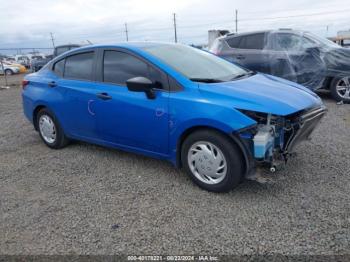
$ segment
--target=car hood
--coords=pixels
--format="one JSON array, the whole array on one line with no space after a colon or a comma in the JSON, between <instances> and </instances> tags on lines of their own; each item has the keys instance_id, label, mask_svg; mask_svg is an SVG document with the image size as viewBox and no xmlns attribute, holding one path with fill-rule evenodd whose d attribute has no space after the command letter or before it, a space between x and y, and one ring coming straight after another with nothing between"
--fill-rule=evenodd
<instances>
[{"instance_id":1,"label":"car hood","mask_svg":"<svg viewBox=\"0 0 350 262\"><path fill-rule=\"evenodd\" d=\"M217 99L217 102L224 103L228 106L238 109L250 110L258 112L269 113L282 116L291 114L301 110L321 106L323 101L314 93L308 89L296 83L276 77L259 73L252 76L229 82L209 84L199 83L199 89L205 98L209 101L212 99Z\"/></svg>"}]
</instances>

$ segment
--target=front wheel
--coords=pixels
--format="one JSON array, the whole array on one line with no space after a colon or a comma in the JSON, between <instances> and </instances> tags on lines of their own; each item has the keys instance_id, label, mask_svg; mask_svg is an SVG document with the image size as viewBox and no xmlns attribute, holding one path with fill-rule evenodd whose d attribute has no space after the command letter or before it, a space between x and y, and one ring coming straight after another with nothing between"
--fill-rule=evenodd
<instances>
[{"instance_id":1,"label":"front wheel","mask_svg":"<svg viewBox=\"0 0 350 262\"><path fill-rule=\"evenodd\" d=\"M182 145L181 159L182 165L193 181L202 188L214 192L223 192L231 190L239 184L243 175L244 170L242 154L238 146L225 135L213 130L199 130L189 135Z\"/></svg>"},{"instance_id":2,"label":"front wheel","mask_svg":"<svg viewBox=\"0 0 350 262\"><path fill-rule=\"evenodd\" d=\"M331 82L330 89L332 97L337 101L339 101L350 102L350 77L336 77L338 78L334 78Z\"/></svg>"}]
</instances>

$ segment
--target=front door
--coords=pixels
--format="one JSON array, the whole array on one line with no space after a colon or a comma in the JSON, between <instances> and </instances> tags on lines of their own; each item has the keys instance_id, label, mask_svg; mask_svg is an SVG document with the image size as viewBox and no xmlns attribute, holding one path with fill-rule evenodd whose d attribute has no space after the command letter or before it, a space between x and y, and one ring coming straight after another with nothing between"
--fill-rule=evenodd
<instances>
[{"instance_id":1,"label":"front door","mask_svg":"<svg viewBox=\"0 0 350 262\"><path fill-rule=\"evenodd\" d=\"M96 99L91 106L91 110L95 115L97 131L99 138L106 142L111 143L131 149L141 150L147 152L164 155L168 155L168 100L169 96L167 78L165 74L142 59L126 52L114 50L100 50L101 76L100 82L96 95ZM127 89L126 85L126 81L131 78L139 76L147 77L154 83L156 94L155 99L150 99L142 92L132 92Z\"/></svg>"}]
</instances>

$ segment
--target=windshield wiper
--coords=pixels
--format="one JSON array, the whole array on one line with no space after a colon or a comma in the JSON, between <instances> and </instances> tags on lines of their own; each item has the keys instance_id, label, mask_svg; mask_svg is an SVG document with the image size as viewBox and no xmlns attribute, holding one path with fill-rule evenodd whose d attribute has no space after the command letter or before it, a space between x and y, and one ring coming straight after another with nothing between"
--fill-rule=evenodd
<instances>
[{"instance_id":1,"label":"windshield wiper","mask_svg":"<svg viewBox=\"0 0 350 262\"><path fill-rule=\"evenodd\" d=\"M209 78L190 78L191 81L197 82L212 83L216 83L223 82L223 81L219 79Z\"/></svg>"},{"instance_id":2,"label":"windshield wiper","mask_svg":"<svg viewBox=\"0 0 350 262\"><path fill-rule=\"evenodd\" d=\"M247 76L253 75L256 73L253 71L248 71L248 72L241 74L239 74L235 76L231 79L231 81L234 80Z\"/></svg>"}]
</instances>

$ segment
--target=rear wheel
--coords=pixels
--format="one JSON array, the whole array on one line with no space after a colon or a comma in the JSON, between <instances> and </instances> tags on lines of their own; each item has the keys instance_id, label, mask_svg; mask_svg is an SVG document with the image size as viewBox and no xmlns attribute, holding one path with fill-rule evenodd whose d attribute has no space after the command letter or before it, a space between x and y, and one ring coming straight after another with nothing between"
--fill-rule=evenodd
<instances>
[{"instance_id":1,"label":"rear wheel","mask_svg":"<svg viewBox=\"0 0 350 262\"><path fill-rule=\"evenodd\" d=\"M337 101L339 101L350 102L350 77L339 77L333 79L330 86L330 90L333 98Z\"/></svg>"},{"instance_id":2,"label":"rear wheel","mask_svg":"<svg viewBox=\"0 0 350 262\"><path fill-rule=\"evenodd\" d=\"M39 132L40 136L45 144L49 147L55 149L63 148L67 145L69 141L64 134L63 131L55 117L45 108L42 108L38 113L36 118L37 124L36 122Z\"/></svg>"},{"instance_id":3,"label":"rear wheel","mask_svg":"<svg viewBox=\"0 0 350 262\"><path fill-rule=\"evenodd\" d=\"M193 181L202 188L214 192L223 192L231 190L239 184L243 175L244 168L242 155L239 147L223 134L212 130L199 130L189 135L184 142L182 146L181 159L182 165Z\"/></svg>"}]
</instances>

